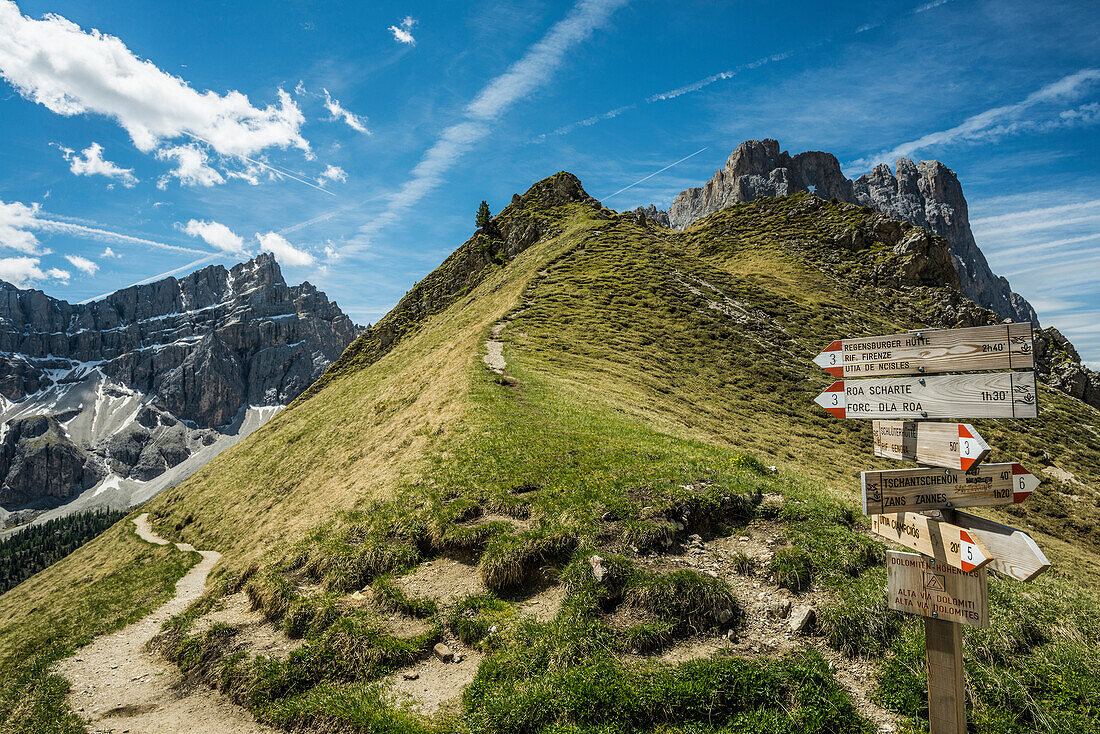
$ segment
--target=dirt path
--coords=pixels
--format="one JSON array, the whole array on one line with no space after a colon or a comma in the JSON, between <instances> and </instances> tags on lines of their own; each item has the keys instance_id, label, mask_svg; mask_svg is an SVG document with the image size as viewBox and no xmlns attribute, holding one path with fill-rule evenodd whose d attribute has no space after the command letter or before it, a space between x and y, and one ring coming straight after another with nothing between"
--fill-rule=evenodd
<instances>
[{"instance_id":1,"label":"dirt path","mask_svg":"<svg viewBox=\"0 0 1100 734\"><path fill-rule=\"evenodd\" d=\"M177 543L175 547L184 552L198 552L202 560L176 583L176 596L141 620L111 634L99 638L56 666L56 671L70 681L69 703L72 709L87 720L90 731L138 734L273 734L276 730L257 724L249 714L212 690L181 688L178 669L154 653L148 651L145 646L168 618L181 612L202 594L209 572L221 556L215 551L197 551L188 544ZM154 534L146 513L134 519L138 536L150 543L166 546L170 542Z\"/></svg>"},{"instance_id":2,"label":"dirt path","mask_svg":"<svg viewBox=\"0 0 1100 734\"><path fill-rule=\"evenodd\" d=\"M486 342L487 354L481 357L490 370L500 375L504 374L506 367L506 363L503 353L503 341L501 341L503 330L508 322L504 321L493 325L491 328L491 338Z\"/></svg>"}]
</instances>

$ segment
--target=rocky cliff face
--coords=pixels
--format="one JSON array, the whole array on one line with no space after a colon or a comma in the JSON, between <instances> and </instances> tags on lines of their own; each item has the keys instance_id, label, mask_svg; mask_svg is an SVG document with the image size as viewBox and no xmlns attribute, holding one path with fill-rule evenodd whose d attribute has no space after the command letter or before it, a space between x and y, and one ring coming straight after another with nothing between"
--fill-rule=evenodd
<instances>
[{"instance_id":1,"label":"rocky cliff face","mask_svg":"<svg viewBox=\"0 0 1100 734\"><path fill-rule=\"evenodd\" d=\"M971 232L966 201L956 174L939 161L922 161L918 165L903 157L896 162L896 173L884 164L852 181L845 177L835 156L815 151L793 155L781 150L776 140L742 142L730 156L725 165L703 187L687 189L678 195L668 211L669 226L681 230L703 216L736 203L750 201L759 196L782 196L809 190L824 198L869 206L882 213L926 228L946 240L965 295L1004 318L1037 323L1035 311L1025 299L1012 291L1007 280L992 273Z\"/></svg>"},{"instance_id":2,"label":"rocky cliff face","mask_svg":"<svg viewBox=\"0 0 1100 734\"><path fill-rule=\"evenodd\" d=\"M103 467L69 439L55 416L39 415L13 421L5 427L4 436L0 444L0 503L24 503L42 496L58 499L67 499L94 485L104 477Z\"/></svg>"},{"instance_id":3,"label":"rocky cliff face","mask_svg":"<svg viewBox=\"0 0 1100 734\"><path fill-rule=\"evenodd\" d=\"M4 423L0 452L0 508L9 511L24 506L52 506L97 483L148 482L199 453L240 432L251 410L267 417L305 390L360 332L347 316L310 283L288 287L273 255L266 253L230 269L215 265L186 276L128 288L89 304L73 304L0 282L0 416Z\"/></svg>"}]
</instances>

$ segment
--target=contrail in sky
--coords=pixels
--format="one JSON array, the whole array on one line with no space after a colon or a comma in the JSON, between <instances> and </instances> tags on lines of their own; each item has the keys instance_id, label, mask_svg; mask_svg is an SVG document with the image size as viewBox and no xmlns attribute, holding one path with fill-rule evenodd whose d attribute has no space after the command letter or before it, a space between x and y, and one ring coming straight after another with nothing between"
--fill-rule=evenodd
<instances>
[{"instance_id":1,"label":"contrail in sky","mask_svg":"<svg viewBox=\"0 0 1100 734\"><path fill-rule=\"evenodd\" d=\"M252 158L242 153L233 154L246 161L303 184L334 197L335 193L296 176L283 169L267 163ZM188 136L205 144L215 150L211 142L200 136L190 132L184 131Z\"/></svg>"},{"instance_id":2,"label":"contrail in sky","mask_svg":"<svg viewBox=\"0 0 1100 734\"><path fill-rule=\"evenodd\" d=\"M664 167L644 177L609 195L603 198L609 199L659 174L664 171L681 163L708 149L709 148L705 147Z\"/></svg>"},{"instance_id":3,"label":"contrail in sky","mask_svg":"<svg viewBox=\"0 0 1100 734\"><path fill-rule=\"evenodd\" d=\"M214 253L207 256L157 275L151 276L133 283L125 287L132 287L149 283L174 275L184 270L190 269L198 265L213 259L224 253ZM82 305L104 298L118 291L111 291L78 302Z\"/></svg>"}]
</instances>

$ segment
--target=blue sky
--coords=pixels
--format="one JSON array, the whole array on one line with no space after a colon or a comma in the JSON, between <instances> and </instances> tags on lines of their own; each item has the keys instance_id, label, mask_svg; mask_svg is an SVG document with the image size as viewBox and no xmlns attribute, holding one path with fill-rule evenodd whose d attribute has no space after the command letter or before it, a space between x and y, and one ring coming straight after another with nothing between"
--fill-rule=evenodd
<instances>
[{"instance_id":1,"label":"blue sky","mask_svg":"<svg viewBox=\"0 0 1100 734\"><path fill-rule=\"evenodd\" d=\"M616 209L669 202L682 188L704 183L745 138L775 137L790 151L833 151L851 177L898 156L943 160L961 176L977 240L994 268L1035 305L1044 324L1061 328L1094 366L1100 366L1100 83L1100 16L1093 2L981 2L749 3L625 0L356 3L325 1L149 3L0 0L0 278L76 302L142 281L219 262L229 265L266 248L276 253L290 283L307 279L326 291L359 323L373 322L471 233L477 204L485 198L495 212L536 180L562 169L576 173L590 193Z\"/></svg>"}]
</instances>

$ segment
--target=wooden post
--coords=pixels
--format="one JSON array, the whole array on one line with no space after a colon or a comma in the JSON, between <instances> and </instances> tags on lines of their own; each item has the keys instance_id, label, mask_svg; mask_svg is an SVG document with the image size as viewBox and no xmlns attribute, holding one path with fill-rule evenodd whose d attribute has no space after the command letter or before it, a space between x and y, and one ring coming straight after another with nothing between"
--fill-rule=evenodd
<instances>
[{"instance_id":1,"label":"wooden post","mask_svg":"<svg viewBox=\"0 0 1100 734\"><path fill-rule=\"evenodd\" d=\"M929 718L931 734L966 734L967 730L962 643L962 631L960 623L926 617L925 624L928 688Z\"/></svg>"},{"instance_id":2,"label":"wooden post","mask_svg":"<svg viewBox=\"0 0 1100 734\"><path fill-rule=\"evenodd\" d=\"M926 656L928 676L929 721L931 734L967 734L967 724L962 639L962 625L956 622L925 617ZM957 518L954 509L943 509L929 514L938 514L944 521L953 523Z\"/></svg>"}]
</instances>

